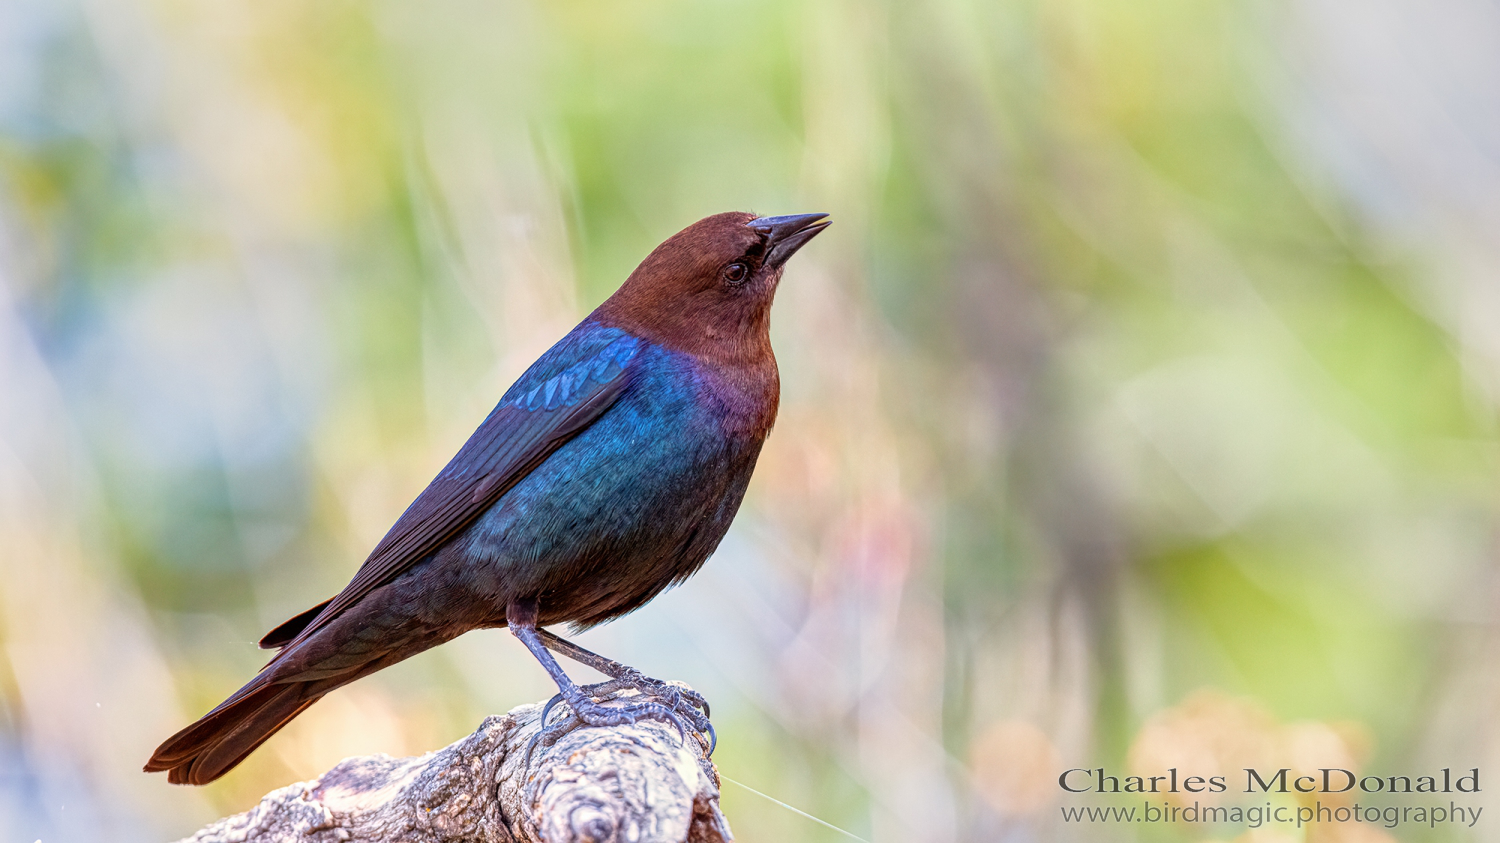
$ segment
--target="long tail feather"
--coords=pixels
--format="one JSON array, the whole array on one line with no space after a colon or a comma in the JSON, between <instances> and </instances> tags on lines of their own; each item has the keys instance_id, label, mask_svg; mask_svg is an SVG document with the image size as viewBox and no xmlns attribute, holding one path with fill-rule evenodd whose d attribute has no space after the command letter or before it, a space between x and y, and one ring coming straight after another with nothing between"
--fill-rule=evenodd
<instances>
[{"instance_id":1,"label":"long tail feather","mask_svg":"<svg viewBox=\"0 0 1500 843\"><path fill-rule=\"evenodd\" d=\"M266 634L259 642L259 647L263 649L274 649L282 647L289 643L300 633L332 602L330 598L286 621Z\"/></svg>"},{"instance_id":2,"label":"long tail feather","mask_svg":"<svg viewBox=\"0 0 1500 843\"><path fill-rule=\"evenodd\" d=\"M313 690L310 686L318 683L297 682L284 684L267 683L255 688L258 679L210 713L165 741L155 752L144 768L146 772L168 771L170 783L204 785L221 777L292 719L320 698L326 689Z\"/></svg>"}]
</instances>

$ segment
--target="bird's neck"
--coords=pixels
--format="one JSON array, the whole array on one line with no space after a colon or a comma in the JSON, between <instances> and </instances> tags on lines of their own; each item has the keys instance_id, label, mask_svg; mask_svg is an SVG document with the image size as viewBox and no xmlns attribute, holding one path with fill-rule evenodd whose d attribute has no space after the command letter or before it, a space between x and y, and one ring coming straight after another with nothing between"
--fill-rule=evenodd
<instances>
[{"instance_id":1,"label":"bird's neck","mask_svg":"<svg viewBox=\"0 0 1500 843\"><path fill-rule=\"evenodd\" d=\"M712 380L717 382L710 395L721 406L722 420L726 430L761 442L769 433L775 421L779 404L779 374L774 357L768 346L765 353L752 365L713 365L700 362Z\"/></svg>"},{"instance_id":2,"label":"bird's neck","mask_svg":"<svg viewBox=\"0 0 1500 843\"><path fill-rule=\"evenodd\" d=\"M767 370L775 378L775 361L769 338L769 303L761 307L712 307L699 309L689 313L671 303L640 302L633 298L622 298L618 294L602 304L589 316L590 320L607 327L615 327L665 348L684 353L718 370L729 372L743 370L747 377L763 378Z\"/></svg>"},{"instance_id":3,"label":"bird's neck","mask_svg":"<svg viewBox=\"0 0 1500 843\"><path fill-rule=\"evenodd\" d=\"M712 318L714 314L699 314L697 319L677 321L669 310L650 314L657 318L641 318L639 313L618 314L602 305L589 319L603 326L619 328L656 345L684 355L692 361L695 369L713 383L712 396L721 407L725 424L740 434L761 440L767 435L775 419L779 402L779 373L769 337L768 313L734 314L734 319Z\"/></svg>"}]
</instances>

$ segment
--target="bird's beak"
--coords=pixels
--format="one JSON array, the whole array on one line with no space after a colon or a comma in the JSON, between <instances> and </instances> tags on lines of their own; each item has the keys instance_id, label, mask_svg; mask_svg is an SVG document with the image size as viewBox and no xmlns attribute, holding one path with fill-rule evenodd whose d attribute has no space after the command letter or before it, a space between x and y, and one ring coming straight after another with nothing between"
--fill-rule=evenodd
<instances>
[{"instance_id":1,"label":"bird's beak","mask_svg":"<svg viewBox=\"0 0 1500 843\"><path fill-rule=\"evenodd\" d=\"M766 256L764 266L774 268L784 264L798 249L831 224L828 214L813 213L808 214L762 217L749 221L746 225L766 237Z\"/></svg>"}]
</instances>

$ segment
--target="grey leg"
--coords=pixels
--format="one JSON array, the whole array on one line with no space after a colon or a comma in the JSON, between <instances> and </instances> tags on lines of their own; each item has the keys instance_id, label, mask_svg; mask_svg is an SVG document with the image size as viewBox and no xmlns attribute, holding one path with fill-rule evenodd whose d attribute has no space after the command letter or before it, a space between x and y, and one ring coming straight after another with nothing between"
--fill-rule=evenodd
<instances>
[{"instance_id":1,"label":"grey leg","mask_svg":"<svg viewBox=\"0 0 1500 843\"><path fill-rule=\"evenodd\" d=\"M636 669L583 648L545 629L538 629L544 647L611 677L613 681L584 686L591 696L598 696L624 689L634 689L645 695L663 697L674 709L681 710L677 704L679 698L702 711L691 718L700 731L705 730L706 718L711 717L708 702L700 695L691 689L645 676ZM702 717L703 722L695 722Z\"/></svg>"},{"instance_id":2,"label":"grey leg","mask_svg":"<svg viewBox=\"0 0 1500 843\"><path fill-rule=\"evenodd\" d=\"M653 700L615 705L605 705L595 700L568 677L549 651L543 635L559 640L555 635L538 630L536 625L537 607L535 600L516 600L507 606L507 621L512 634L526 646L559 688L559 694L544 707L542 726L544 731L537 736L548 745L568 729L560 725L561 731L556 733L545 725L545 716L559 699L567 703L578 720L591 726L612 726L632 724L644 719L655 719L674 726L682 736L696 723L687 720L673 708ZM606 662L610 661L580 648L575 649Z\"/></svg>"}]
</instances>

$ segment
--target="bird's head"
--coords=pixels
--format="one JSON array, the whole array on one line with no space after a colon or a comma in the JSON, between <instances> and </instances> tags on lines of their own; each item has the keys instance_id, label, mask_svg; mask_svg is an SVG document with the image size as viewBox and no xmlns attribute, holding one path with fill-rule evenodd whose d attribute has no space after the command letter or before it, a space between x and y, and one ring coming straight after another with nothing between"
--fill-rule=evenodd
<instances>
[{"instance_id":1,"label":"bird's head","mask_svg":"<svg viewBox=\"0 0 1500 843\"><path fill-rule=\"evenodd\" d=\"M707 217L678 232L653 250L624 283L594 314L595 320L625 329L653 342L710 359L739 360L770 354L768 326L771 303L786 263L793 253L832 223L824 213L759 218L750 213L730 212Z\"/></svg>"}]
</instances>

